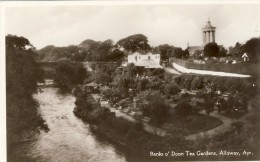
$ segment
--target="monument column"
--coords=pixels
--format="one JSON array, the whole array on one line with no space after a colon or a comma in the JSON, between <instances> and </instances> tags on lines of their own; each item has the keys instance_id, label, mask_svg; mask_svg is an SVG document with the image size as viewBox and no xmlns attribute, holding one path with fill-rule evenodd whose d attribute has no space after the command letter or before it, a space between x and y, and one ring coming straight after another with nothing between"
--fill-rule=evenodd
<instances>
[{"instance_id":1,"label":"monument column","mask_svg":"<svg viewBox=\"0 0 260 162\"><path fill-rule=\"evenodd\" d=\"M210 43L210 32L208 30L207 34L208 32L208 38L207 43Z\"/></svg>"},{"instance_id":2,"label":"monument column","mask_svg":"<svg viewBox=\"0 0 260 162\"><path fill-rule=\"evenodd\" d=\"M212 42L211 41L211 32L209 30L208 34L209 32L209 38L208 43Z\"/></svg>"},{"instance_id":3,"label":"monument column","mask_svg":"<svg viewBox=\"0 0 260 162\"><path fill-rule=\"evenodd\" d=\"M213 30L212 35L213 42L215 42L215 30L214 32Z\"/></svg>"},{"instance_id":4,"label":"monument column","mask_svg":"<svg viewBox=\"0 0 260 162\"><path fill-rule=\"evenodd\" d=\"M215 33L216 27L212 26L210 20L208 20L208 21L204 28L202 28L203 34L203 43L204 45L211 42L215 42Z\"/></svg>"},{"instance_id":5,"label":"monument column","mask_svg":"<svg viewBox=\"0 0 260 162\"><path fill-rule=\"evenodd\" d=\"M211 31L211 40L212 38L211 42L215 42L214 39L214 31Z\"/></svg>"},{"instance_id":6,"label":"monument column","mask_svg":"<svg viewBox=\"0 0 260 162\"><path fill-rule=\"evenodd\" d=\"M203 30L203 43L205 43L205 32Z\"/></svg>"}]
</instances>

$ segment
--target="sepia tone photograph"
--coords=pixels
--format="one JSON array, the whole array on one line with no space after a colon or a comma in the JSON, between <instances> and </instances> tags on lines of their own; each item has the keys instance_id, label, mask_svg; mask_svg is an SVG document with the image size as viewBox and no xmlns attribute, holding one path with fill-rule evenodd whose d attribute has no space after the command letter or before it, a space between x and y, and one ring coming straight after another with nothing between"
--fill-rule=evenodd
<instances>
[{"instance_id":1,"label":"sepia tone photograph","mask_svg":"<svg viewBox=\"0 0 260 162\"><path fill-rule=\"evenodd\" d=\"M242 1L226 3L210 0L212 1L161 1L41 1L20 2L16 1L8 1L0 2L1 22L1 92L4 96L1 113L6 121L0 124L5 135L3 139L1 153L7 162L114 162L159 161L260 161L260 19L260 1Z\"/></svg>"}]
</instances>

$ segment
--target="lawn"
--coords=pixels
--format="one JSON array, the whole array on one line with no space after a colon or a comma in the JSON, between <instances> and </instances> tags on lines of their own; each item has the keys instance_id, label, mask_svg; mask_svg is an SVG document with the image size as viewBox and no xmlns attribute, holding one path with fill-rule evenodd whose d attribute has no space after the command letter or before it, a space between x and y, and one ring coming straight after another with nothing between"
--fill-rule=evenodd
<instances>
[{"instance_id":1,"label":"lawn","mask_svg":"<svg viewBox=\"0 0 260 162\"><path fill-rule=\"evenodd\" d=\"M248 113L246 112L233 112L229 113L224 113L221 115L228 117L232 119L238 119L245 115L246 114Z\"/></svg>"},{"instance_id":2,"label":"lawn","mask_svg":"<svg viewBox=\"0 0 260 162\"><path fill-rule=\"evenodd\" d=\"M210 129L214 128L222 124L223 124L223 122L217 118L206 115L200 114L195 114L190 116L185 119L181 119L175 116L171 115L172 116L168 118L166 122L167 125L171 125L177 128L181 128L180 129L184 135L193 134L200 132L206 131ZM167 131L172 131L169 129L172 129L170 126Z\"/></svg>"}]
</instances>

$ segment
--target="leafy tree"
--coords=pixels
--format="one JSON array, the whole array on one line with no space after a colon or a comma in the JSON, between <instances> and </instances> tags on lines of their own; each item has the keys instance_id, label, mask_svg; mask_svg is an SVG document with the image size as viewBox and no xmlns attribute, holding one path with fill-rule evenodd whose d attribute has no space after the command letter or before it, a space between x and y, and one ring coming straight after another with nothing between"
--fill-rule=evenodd
<instances>
[{"instance_id":1,"label":"leafy tree","mask_svg":"<svg viewBox=\"0 0 260 162\"><path fill-rule=\"evenodd\" d=\"M176 48L173 50L173 52L172 56L180 59L182 58L183 51L182 48L178 48L180 47Z\"/></svg>"},{"instance_id":2,"label":"leafy tree","mask_svg":"<svg viewBox=\"0 0 260 162\"><path fill-rule=\"evenodd\" d=\"M106 85L110 82L112 81L112 79L110 75L106 73L100 72L96 72L98 73L94 73L93 76L95 82Z\"/></svg>"},{"instance_id":3,"label":"leafy tree","mask_svg":"<svg viewBox=\"0 0 260 162\"><path fill-rule=\"evenodd\" d=\"M218 56L221 57L225 57L227 55L227 51L224 47L220 47L219 49L219 53Z\"/></svg>"},{"instance_id":4,"label":"leafy tree","mask_svg":"<svg viewBox=\"0 0 260 162\"><path fill-rule=\"evenodd\" d=\"M202 89L204 86L203 78L198 76L195 76L191 83L191 85L192 89L198 90L196 89Z\"/></svg>"},{"instance_id":5,"label":"leafy tree","mask_svg":"<svg viewBox=\"0 0 260 162\"><path fill-rule=\"evenodd\" d=\"M209 57L218 57L219 55L219 46L215 43L214 42L206 44L203 51L204 51L204 56Z\"/></svg>"},{"instance_id":6,"label":"leafy tree","mask_svg":"<svg viewBox=\"0 0 260 162\"><path fill-rule=\"evenodd\" d=\"M163 99L161 94L157 91L147 90L140 93L137 98L139 99L140 105L139 103L140 108L144 115L151 117L152 122L153 122L156 124L162 124L165 118L169 115L169 111L170 107L168 103Z\"/></svg>"},{"instance_id":7,"label":"leafy tree","mask_svg":"<svg viewBox=\"0 0 260 162\"><path fill-rule=\"evenodd\" d=\"M159 45L159 46L155 48L157 48L159 53L160 53L162 61L163 60L169 59L169 55L173 50L174 48L175 47L167 44L162 44L164 45Z\"/></svg>"},{"instance_id":8,"label":"leafy tree","mask_svg":"<svg viewBox=\"0 0 260 162\"><path fill-rule=\"evenodd\" d=\"M87 75L85 68L81 65L77 65L72 63L72 62L67 61L65 62L59 62L59 63L55 69L56 73L54 80L57 84L60 89L65 92L69 91L77 84L82 84Z\"/></svg>"},{"instance_id":9,"label":"leafy tree","mask_svg":"<svg viewBox=\"0 0 260 162\"><path fill-rule=\"evenodd\" d=\"M185 100L183 101L182 101L175 106L174 108L176 115L182 118L184 118L188 117L188 116L193 114L193 111L191 105Z\"/></svg>"},{"instance_id":10,"label":"leafy tree","mask_svg":"<svg viewBox=\"0 0 260 162\"><path fill-rule=\"evenodd\" d=\"M182 54L182 58L185 59L189 58L189 53L188 49L185 49Z\"/></svg>"},{"instance_id":11,"label":"leafy tree","mask_svg":"<svg viewBox=\"0 0 260 162\"><path fill-rule=\"evenodd\" d=\"M247 52L249 55L251 61L256 62L260 61L260 55L259 57L260 53L259 55L260 51L260 38L253 38L249 40L245 43L244 48L246 53Z\"/></svg>"},{"instance_id":12,"label":"leafy tree","mask_svg":"<svg viewBox=\"0 0 260 162\"><path fill-rule=\"evenodd\" d=\"M124 53L118 49L114 49L110 54L109 52L108 59L109 60L118 62L116 61L122 61L124 58Z\"/></svg>"},{"instance_id":13,"label":"leafy tree","mask_svg":"<svg viewBox=\"0 0 260 162\"><path fill-rule=\"evenodd\" d=\"M126 50L132 52L132 53L137 51L138 52L142 53L146 53L151 50L151 48L149 44L148 45L148 40L146 36L142 34L134 34L136 35L132 35L122 39L118 41L116 45L118 48L122 47Z\"/></svg>"},{"instance_id":14,"label":"leafy tree","mask_svg":"<svg viewBox=\"0 0 260 162\"><path fill-rule=\"evenodd\" d=\"M168 83L167 83L164 88L165 88L165 93L169 96L173 96L179 93L181 90L177 84L173 81L172 81Z\"/></svg>"},{"instance_id":15,"label":"leafy tree","mask_svg":"<svg viewBox=\"0 0 260 162\"><path fill-rule=\"evenodd\" d=\"M40 126L47 129L47 125L44 125L44 121L39 114L37 110L38 103L34 100L32 95L37 92L37 82L43 82L43 70L39 68L34 59L37 54L32 50L33 47L27 38L15 36L16 35L7 35L5 39L6 39L6 99L6 111L7 133L7 145L8 161L10 161L11 156L8 156L12 153L11 151L16 145L17 139L20 139L21 132L31 129L35 129Z\"/></svg>"},{"instance_id":16,"label":"leafy tree","mask_svg":"<svg viewBox=\"0 0 260 162\"><path fill-rule=\"evenodd\" d=\"M242 55L243 50L243 46L238 42L237 42L234 47L230 47L229 50L229 54L234 55L232 56L240 57L241 53Z\"/></svg>"}]
</instances>

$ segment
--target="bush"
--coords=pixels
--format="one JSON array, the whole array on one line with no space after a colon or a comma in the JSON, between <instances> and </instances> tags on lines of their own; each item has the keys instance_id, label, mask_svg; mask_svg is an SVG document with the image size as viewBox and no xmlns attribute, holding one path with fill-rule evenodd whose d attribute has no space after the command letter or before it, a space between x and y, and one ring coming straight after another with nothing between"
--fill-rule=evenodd
<instances>
[{"instance_id":1,"label":"bush","mask_svg":"<svg viewBox=\"0 0 260 162\"><path fill-rule=\"evenodd\" d=\"M233 92L235 91L248 93L248 89L252 90L253 86L254 80L250 78L244 78L224 77L217 76L203 75L185 74L179 75L181 76L176 77L174 81L182 88L189 90L194 89L207 89L213 91L219 90L223 92Z\"/></svg>"},{"instance_id":2,"label":"bush","mask_svg":"<svg viewBox=\"0 0 260 162\"><path fill-rule=\"evenodd\" d=\"M86 78L86 73L87 75L85 68L81 65L76 65L71 62L67 61L63 62L59 62L55 70L56 70L56 74L54 80L57 84L60 89L65 92L70 91L74 85L75 86L77 84L82 84L85 78Z\"/></svg>"},{"instance_id":3,"label":"bush","mask_svg":"<svg viewBox=\"0 0 260 162\"><path fill-rule=\"evenodd\" d=\"M175 114L180 117L183 118L187 118L188 116L193 114L192 106L186 101L182 101L176 105L174 109Z\"/></svg>"},{"instance_id":4,"label":"bush","mask_svg":"<svg viewBox=\"0 0 260 162\"><path fill-rule=\"evenodd\" d=\"M219 50L220 52L219 46L215 43L209 43L205 45L204 50L205 51L203 51L205 56L208 57L218 57L219 55Z\"/></svg>"}]
</instances>

